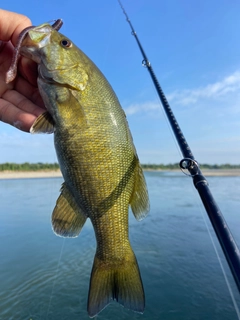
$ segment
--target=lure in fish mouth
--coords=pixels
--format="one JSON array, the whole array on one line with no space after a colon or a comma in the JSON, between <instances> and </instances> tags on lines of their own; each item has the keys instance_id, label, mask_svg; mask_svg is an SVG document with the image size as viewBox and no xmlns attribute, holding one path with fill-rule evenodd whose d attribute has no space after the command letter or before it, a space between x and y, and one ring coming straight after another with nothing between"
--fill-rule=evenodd
<instances>
[{"instance_id":1,"label":"lure in fish mouth","mask_svg":"<svg viewBox=\"0 0 240 320\"><path fill-rule=\"evenodd\" d=\"M143 219L149 211L149 201L146 183L124 112L111 86L96 65L69 39L58 32L62 24L62 20L58 20L52 25L46 24L36 27L29 27L20 34L12 64L7 75L7 82L12 81L16 75L18 58L20 54L28 57L38 63L38 88L47 111L38 117L31 128L30 133L54 133L54 142L59 164L64 180L57 202L52 214L52 226L54 231L58 236L69 237L78 237L87 219L91 220L96 238L96 251L92 269L89 289L87 310L90 317L94 317L108 305L113 299L125 307L134 311L143 313L145 305L145 296L138 264L129 240L128 215L129 205L137 221Z\"/></svg>"},{"instance_id":2,"label":"lure in fish mouth","mask_svg":"<svg viewBox=\"0 0 240 320\"><path fill-rule=\"evenodd\" d=\"M9 83L15 79L17 71L17 66L18 60L20 56L20 50L22 46L23 41L29 32L29 30L33 29L36 27L34 26L30 26L26 28L19 34L18 42L15 48L14 54L13 56L11 65L7 73L6 74L5 82L8 83ZM58 19L53 23L52 28L58 31L62 27L63 23L62 19ZM29 55L31 54L26 52L26 56L27 54L30 59L33 56Z\"/></svg>"}]
</instances>

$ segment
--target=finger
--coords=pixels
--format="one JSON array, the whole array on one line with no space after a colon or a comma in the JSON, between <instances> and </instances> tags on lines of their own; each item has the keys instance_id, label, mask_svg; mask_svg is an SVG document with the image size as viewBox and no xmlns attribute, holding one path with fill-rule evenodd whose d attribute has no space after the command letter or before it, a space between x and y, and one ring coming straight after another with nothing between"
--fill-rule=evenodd
<instances>
[{"instance_id":1,"label":"finger","mask_svg":"<svg viewBox=\"0 0 240 320\"><path fill-rule=\"evenodd\" d=\"M13 47L11 43L9 42L8 42L4 44L4 46L0 52L0 98L4 92L9 89L12 89L14 85L14 83L13 82L8 84L6 84L5 79L6 73L9 68L13 51Z\"/></svg>"},{"instance_id":2,"label":"finger","mask_svg":"<svg viewBox=\"0 0 240 320\"><path fill-rule=\"evenodd\" d=\"M15 106L11 103L5 100L1 99L0 100L0 121L2 121L16 127L17 128L23 131L28 132L29 132L32 125L36 119L37 117L36 115L27 113L27 112L20 109Z\"/></svg>"},{"instance_id":3,"label":"finger","mask_svg":"<svg viewBox=\"0 0 240 320\"><path fill-rule=\"evenodd\" d=\"M21 57L19 62L18 65L18 72L31 84L35 87L37 87L38 70L38 66L37 63L36 63L30 59L25 57Z\"/></svg>"},{"instance_id":4,"label":"finger","mask_svg":"<svg viewBox=\"0 0 240 320\"><path fill-rule=\"evenodd\" d=\"M23 15L16 13L0 9L0 22L1 20L0 27L0 40L4 41L8 41L11 40L11 42L15 45L16 45L18 37L21 31L27 27L32 25L31 20L27 17Z\"/></svg>"},{"instance_id":5,"label":"finger","mask_svg":"<svg viewBox=\"0 0 240 320\"><path fill-rule=\"evenodd\" d=\"M41 108L45 109L45 107L39 92L38 88L32 85L22 77L18 77L16 80L15 85L15 89L23 96L24 96L35 104Z\"/></svg>"},{"instance_id":6,"label":"finger","mask_svg":"<svg viewBox=\"0 0 240 320\"><path fill-rule=\"evenodd\" d=\"M45 110L37 105L35 104L17 91L13 90L8 90L3 94L2 98L11 104L15 106L21 110L31 114L37 116L47 110Z\"/></svg>"},{"instance_id":7,"label":"finger","mask_svg":"<svg viewBox=\"0 0 240 320\"><path fill-rule=\"evenodd\" d=\"M19 129L23 131L29 132L30 128L37 117L45 111L45 110L36 105L18 92L14 90L7 90L4 94L0 100L0 120L4 122L14 126Z\"/></svg>"}]
</instances>

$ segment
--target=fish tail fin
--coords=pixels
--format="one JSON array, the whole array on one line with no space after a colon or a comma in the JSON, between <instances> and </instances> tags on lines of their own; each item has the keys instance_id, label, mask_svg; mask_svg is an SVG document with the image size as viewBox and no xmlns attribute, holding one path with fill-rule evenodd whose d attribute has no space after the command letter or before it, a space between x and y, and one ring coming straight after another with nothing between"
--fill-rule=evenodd
<instances>
[{"instance_id":1,"label":"fish tail fin","mask_svg":"<svg viewBox=\"0 0 240 320\"><path fill-rule=\"evenodd\" d=\"M141 313L143 313L145 305L144 289L143 288L141 277L136 258L132 250L131 252L131 257L124 258L124 261L117 261L114 263L103 261L96 256L95 257L91 275L90 285L88 299L88 313L90 317L94 317L102 310L113 300L115 300L125 307L134 311Z\"/></svg>"}]
</instances>

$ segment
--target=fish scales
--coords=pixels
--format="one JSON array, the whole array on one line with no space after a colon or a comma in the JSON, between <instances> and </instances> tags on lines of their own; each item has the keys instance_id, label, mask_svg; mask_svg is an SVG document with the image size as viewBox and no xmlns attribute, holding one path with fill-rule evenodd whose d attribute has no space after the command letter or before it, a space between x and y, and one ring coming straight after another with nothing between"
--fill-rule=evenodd
<instances>
[{"instance_id":1,"label":"fish scales","mask_svg":"<svg viewBox=\"0 0 240 320\"><path fill-rule=\"evenodd\" d=\"M87 218L91 220L95 233L97 246L91 274L87 308L90 317L94 317L114 299L125 307L138 312L143 312L145 303L143 286L137 262L129 241L128 214L130 204L133 213L138 220L145 217L149 209L149 203L147 189L145 181L125 115L114 92L106 79L101 72L90 59L67 38L48 24L44 24L26 31L26 37L22 35L20 53L38 63L38 87L46 108L47 112L37 118L31 129L32 133L54 133L54 143L60 167L64 180L61 191L52 215L53 230L57 235L67 237L74 237L78 236Z\"/></svg>"}]
</instances>

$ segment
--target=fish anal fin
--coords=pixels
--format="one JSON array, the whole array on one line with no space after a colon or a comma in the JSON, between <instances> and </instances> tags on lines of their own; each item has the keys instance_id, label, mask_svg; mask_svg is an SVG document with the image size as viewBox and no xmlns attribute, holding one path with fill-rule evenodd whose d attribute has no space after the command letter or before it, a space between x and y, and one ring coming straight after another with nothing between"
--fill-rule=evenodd
<instances>
[{"instance_id":1,"label":"fish anal fin","mask_svg":"<svg viewBox=\"0 0 240 320\"><path fill-rule=\"evenodd\" d=\"M100 312L113 300L115 300L126 308L136 312L143 313L145 305L145 300L143 287L137 262L134 253L131 251L131 257L123 262L118 262L115 264L111 265L111 263L102 261L96 256L95 257L91 276L88 300L88 313L90 317L95 317Z\"/></svg>"},{"instance_id":2,"label":"fish anal fin","mask_svg":"<svg viewBox=\"0 0 240 320\"><path fill-rule=\"evenodd\" d=\"M150 205L149 204L149 198L146 183L144 176L143 171L140 165L140 163L139 162L135 169L135 176L134 187L130 202L131 208L134 215L137 220L141 220L146 217L148 213Z\"/></svg>"},{"instance_id":3,"label":"fish anal fin","mask_svg":"<svg viewBox=\"0 0 240 320\"><path fill-rule=\"evenodd\" d=\"M39 116L37 118L30 129L30 133L34 134L39 133L43 133L50 134L54 132L54 122L52 117L48 111L45 112Z\"/></svg>"},{"instance_id":4,"label":"fish anal fin","mask_svg":"<svg viewBox=\"0 0 240 320\"><path fill-rule=\"evenodd\" d=\"M81 211L76 202L74 198L67 188L65 184L63 184L59 198L57 200L56 205L53 211L52 216L52 226L55 233L60 236L65 237L77 237L79 234L87 218L87 216Z\"/></svg>"}]
</instances>

